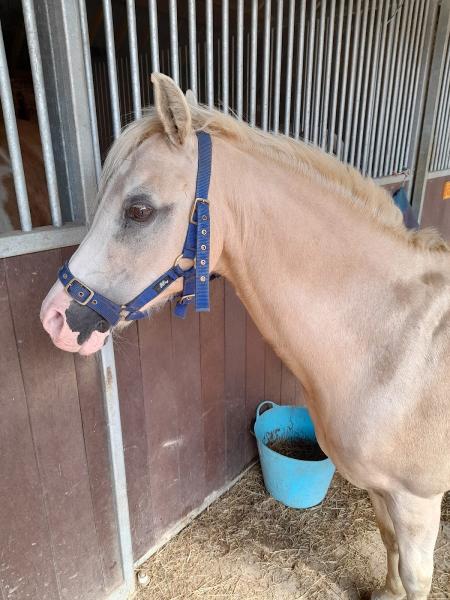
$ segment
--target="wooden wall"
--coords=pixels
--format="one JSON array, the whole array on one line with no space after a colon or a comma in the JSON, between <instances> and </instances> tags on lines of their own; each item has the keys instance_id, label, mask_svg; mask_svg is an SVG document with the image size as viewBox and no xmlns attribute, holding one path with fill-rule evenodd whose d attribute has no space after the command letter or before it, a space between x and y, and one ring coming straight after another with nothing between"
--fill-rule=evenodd
<instances>
[{"instance_id":1,"label":"wooden wall","mask_svg":"<svg viewBox=\"0 0 450 600\"><path fill-rule=\"evenodd\" d=\"M202 503L207 496L233 480L256 455L256 447L249 431L257 403L264 399L287 403L299 401L301 393L299 384L264 342L229 285L219 278L211 283L211 312L199 315L191 309L185 321L175 318L169 305L150 319L130 326L115 343L128 486L135 559L139 559L173 525Z\"/></svg>"},{"instance_id":2,"label":"wooden wall","mask_svg":"<svg viewBox=\"0 0 450 600\"><path fill-rule=\"evenodd\" d=\"M0 598L43 600L99 600L120 582L121 575L109 471L105 423L96 357L75 356L56 349L38 321L41 302L54 282L59 265L74 251L65 249L0 260ZM293 403L300 397L299 385L263 341L230 287L220 279L212 282L212 312L200 315L191 310L186 320L174 318L169 305L150 320L132 325L115 342L134 552L137 561L171 526L201 505L207 496L233 480L254 457L257 449L248 431L258 403L264 398Z\"/></svg>"},{"instance_id":3,"label":"wooden wall","mask_svg":"<svg viewBox=\"0 0 450 600\"><path fill-rule=\"evenodd\" d=\"M42 300L55 280L57 269L63 260L61 250L53 251L0 260L0 598L10 600L100 600L122 580L109 472L105 425L96 357L85 358L58 351L40 325L39 311Z\"/></svg>"}]
</instances>

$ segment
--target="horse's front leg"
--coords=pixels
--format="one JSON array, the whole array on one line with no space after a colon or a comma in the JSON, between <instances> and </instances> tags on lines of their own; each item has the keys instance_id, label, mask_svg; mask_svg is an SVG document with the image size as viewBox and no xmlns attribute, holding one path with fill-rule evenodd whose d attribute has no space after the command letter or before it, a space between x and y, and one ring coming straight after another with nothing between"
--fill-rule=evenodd
<instances>
[{"instance_id":1,"label":"horse's front leg","mask_svg":"<svg viewBox=\"0 0 450 600\"><path fill-rule=\"evenodd\" d=\"M369 495L371 499L375 512L382 539L386 549L387 555L387 573L385 587L382 589L374 591L371 596L372 600L399 600L405 598L406 593L399 575L399 551L393 524L384 499L381 495L373 491L369 491Z\"/></svg>"},{"instance_id":2,"label":"horse's front leg","mask_svg":"<svg viewBox=\"0 0 450 600\"><path fill-rule=\"evenodd\" d=\"M406 590L408 600L426 600L431 588L433 569L433 555L440 522L440 510L443 493L429 498L423 498L403 493L392 493L386 497L386 504L394 526L399 550L399 572L403 585Z\"/></svg>"}]
</instances>

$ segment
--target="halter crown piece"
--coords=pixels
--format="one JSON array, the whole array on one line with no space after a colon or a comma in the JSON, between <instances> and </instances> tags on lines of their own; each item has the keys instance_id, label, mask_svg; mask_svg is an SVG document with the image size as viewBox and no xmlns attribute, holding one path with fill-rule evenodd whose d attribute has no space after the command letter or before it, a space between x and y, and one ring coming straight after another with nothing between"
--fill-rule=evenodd
<instances>
[{"instance_id":1,"label":"halter crown piece","mask_svg":"<svg viewBox=\"0 0 450 600\"><path fill-rule=\"evenodd\" d=\"M210 134L201 131L196 133L198 142L198 165L195 198L192 208L186 237L181 255L176 260L173 266L147 287L131 301L124 305L117 304L84 284L71 273L67 262L59 269L58 277L69 295L80 305L88 306L114 326L121 320L129 321L141 319L148 315L141 311L142 307L155 298L172 283L180 277L184 278L183 291L176 304L174 312L180 319L185 317L188 304L195 300L195 307L197 312L210 311L209 291L210 269L209 265L210 243L210 219L208 195L211 171L212 145ZM194 260L193 266L184 270L178 265L182 259Z\"/></svg>"}]
</instances>

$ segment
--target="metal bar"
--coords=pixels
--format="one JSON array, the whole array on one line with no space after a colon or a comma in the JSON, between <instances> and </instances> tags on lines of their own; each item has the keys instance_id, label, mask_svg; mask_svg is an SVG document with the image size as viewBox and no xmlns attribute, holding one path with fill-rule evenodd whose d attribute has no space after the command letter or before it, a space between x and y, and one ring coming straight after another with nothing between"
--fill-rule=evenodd
<instances>
[{"instance_id":1,"label":"metal bar","mask_svg":"<svg viewBox=\"0 0 450 600\"><path fill-rule=\"evenodd\" d=\"M355 126L353 115L354 95L356 72L356 60L358 51L358 47L361 18L361 0L356 0L356 12L354 24L354 33L352 53L350 75L350 83L349 88L347 113L344 136L343 159L346 163L348 161L351 139L351 134L352 130Z\"/></svg>"},{"instance_id":2,"label":"metal bar","mask_svg":"<svg viewBox=\"0 0 450 600\"><path fill-rule=\"evenodd\" d=\"M78 245L86 235L88 228L84 225L65 224L58 228L51 226L43 227L39 227L32 230L9 232L5 234L0 234L0 259L63 247Z\"/></svg>"},{"instance_id":3,"label":"metal bar","mask_svg":"<svg viewBox=\"0 0 450 600\"><path fill-rule=\"evenodd\" d=\"M324 99L323 112L322 131L321 148L325 151L327 142L328 132L329 105L331 86L331 73L332 59L334 47L333 44L334 38L335 18L336 0L331 0L327 46L326 68L324 80L325 82Z\"/></svg>"},{"instance_id":4,"label":"metal bar","mask_svg":"<svg viewBox=\"0 0 450 600\"><path fill-rule=\"evenodd\" d=\"M22 4L25 27L27 39L36 105L46 177L50 208L53 225L58 227L62 225L61 209L59 199L55 165L49 121L39 41L37 31L33 0L23 0Z\"/></svg>"},{"instance_id":5,"label":"metal bar","mask_svg":"<svg viewBox=\"0 0 450 600\"><path fill-rule=\"evenodd\" d=\"M237 13L237 46L236 61L237 99L236 106L237 117L242 120L243 116L243 76L244 54L244 4L243 0L238 0Z\"/></svg>"},{"instance_id":6,"label":"metal bar","mask_svg":"<svg viewBox=\"0 0 450 600\"><path fill-rule=\"evenodd\" d=\"M273 87L273 68L274 48L275 44L274 41L275 37L273 28L271 28L270 54L269 71L269 101L268 120L269 124L270 122L272 113Z\"/></svg>"},{"instance_id":7,"label":"metal bar","mask_svg":"<svg viewBox=\"0 0 450 600\"><path fill-rule=\"evenodd\" d=\"M431 63L429 81L422 125L421 134L412 198L412 207L414 212L420 221L426 186L427 172L429 165L432 137L436 120L437 98L441 85L444 66L445 54L445 50L450 32L450 0L442 0L440 8L439 15L435 37L433 55Z\"/></svg>"},{"instance_id":8,"label":"metal bar","mask_svg":"<svg viewBox=\"0 0 450 600\"><path fill-rule=\"evenodd\" d=\"M363 13L362 27L361 31L360 40L358 64L358 70L355 97L355 106L353 115L351 136L350 151L348 162L353 165L355 161L356 144L357 132L362 138L362 133L363 127L360 126L361 122L359 118L361 97L362 78L363 74L364 60L366 49L366 36L369 2L365 1Z\"/></svg>"},{"instance_id":9,"label":"metal bar","mask_svg":"<svg viewBox=\"0 0 450 600\"><path fill-rule=\"evenodd\" d=\"M405 153L403 159L403 164L407 167L412 167L415 163L416 158L422 133L422 126L421 121L422 111L426 101L427 78L432 57L432 51L436 26L436 16L438 12L438 8L435 0L431 3L425 2L424 14L415 64L421 67L415 69L414 82L407 118L407 124L405 140ZM422 84L422 89L419 91L419 80Z\"/></svg>"},{"instance_id":10,"label":"metal bar","mask_svg":"<svg viewBox=\"0 0 450 600\"><path fill-rule=\"evenodd\" d=\"M22 231L32 231L32 224L25 179L15 113L5 49L1 25L0 22L0 96L4 122L10 157L16 197Z\"/></svg>"},{"instance_id":11,"label":"metal bar","mask_svg":"<svg viewBox=\"0 0 450 600\"><path fill-rule=\"evenodd\" d=\"M152 59L152 72L160 72L159 47L158 24L157 7L156 0L149 0L149 14L150 36L150 43Z\"/></svg>"},{"instance_id":12,"label":"metal bar","mask_svg":"<svg viewBox=\"0 0 450 600\"><path fill-rule=\"evenodd\" d=\"M207 97L207 103L210 108L214 106L214 66L213 51L214 53L213 44L213 7L212 0L206 0L206 75Z\"/></svg>"},{"instance_id":13,"label":"metal bar","mask_svg":"<svg viewBox=\"0 0 450 600\"><path fill-rule=\"evenodd\" d=\"M316 7L316 0L311 0L310 7L309 33L307 67L305 113L304 138L306 140L310 140L310 126L311 116L312 96L314 72L314 57L315 35Z\"/></svg>"},{"instance_id":14,"label":"metal bar","mask_svg":"<svg viewBox=\"0 0 450 600\"><path fill-rule=\"evenodd\" d=\"M351 28L353 8L353 0L349 0L347 8L346 31L344 51L343 68L342 82L340 100L340 106L338 123L337 144L337 157L341 159L343 147L343 141L344 121L347 85L348 66L351 32Z\"/></svg>"},{"instance_id":15,"label":"metal bar","mask_svg":"<svg viewBox=\"0 0 450 600\"><path fill-rule=\"evenodd\" d=\"M179 67L178 44L178 34L177 11L177 0L169 0L169 16L170 38L171 73L172 78L178 86L179 84Z\"/></svg>"},{"instance_id":16,"label":"metal bar","mask_svg":"<svg viewBox=\"0 0 450 600\"><path fill-rule=\"evenodd\" d=\"M373 88L371 91L371 98L373 105L371 101L370 130L370 143L366 143L363 164L363 174L368 173L374 177L373 169L369 165L369 160L372 164L374 154L374 150L377 136L378 110L381 97L380 89L382 84L382 79L384 72L383 68L387 27L389 11L389 0L385 4L385 11L380 6L380 13L382 24L380 36L381 36L380 45L380 49L377 64L376 80L374 70Z\"/></svg>"},{"instance_id":17,"label":"metal bar","mask_svg":"<svg viewBox=\"0 0 450 600\"><path fill-rule=\"evenodd\" d=\"M280 98L281 69L282 49L282 41L283 19L283 0L277 0L277 22L276 45L275 68L274 79L273 121L273 132L278 134L279 128Z\"/></svg>"},{"instance_id":18,"label":"metal bar","mask_svg":"<svg viewBox=\"0 0 450 600\"><path fill-rule=\"evenodd\" d=\"M388 144L389 158L385 165L385 170L389 173L397 172L395 161L396 149L400 146L400 141L398 138L401 115L400 112L403 100L406 83L405 79L409 49L412 45L410 36L411 32L411 24L413 13L413 3L411 2L404 8L404 20L402 25L400 37L401 53L397 60L401 61L398 70L400 70L400 76L395 85L393 111L394 114L393 121L392 135L390 136Z\"/></svg>"},{"instance_id":19,"label":"metal bar","mask_svg":"<svg viewBox=\"0 0 450 600\"><path fill-rule=\"evenodd\" d=\"M446 120L445 117L447 110L450 110L448 106L448 97L449 93L448 86L448 82L450 59L450 51L449 42L447 42L446 62L439 97L439 103L437 113L437 120L433 134L433 146L430 161L430 171L438 170L438 166L440 163L441 156L445 147L445 143L443 136L445 129L444 124Z\"/></svg>"},{"instance_id":20,"label":"metal bar","mask_svg":"<svg viewBox=\"0 0 450 600\"><path fill-rule=\"evenodd\" d=\"M386 139L387 141L383 154L382 168L385 175L392 174L391 169L391 165L393 154L393 145L398 141L395 134L398 129L398 114L399 94L403 83L404 69L406 65L406 60L404 56L406 25L407 20L409 16L409 10L407 11L405 5L401 5L398 10L396 32L396 38L398 37L398 41L393 58L395 62L395 85L391 86L389 95L390 99L390 116ZM399 22L400 24L400 34L398 36ZM392 69L391 78L394 70Z\"/></svg>"},{"instance_id":21,"label":"metal bar","mask_svg":"<svg viewBox=\"0 0 450 600\"><path fill-rule=\"evenodd\" d=\"M323 83L322 81L323 59L324 50L325 28L325 19L327 4L327 0L321 0L319 38L317 52L317 67L315 91L315 98L313 118L313 141L316 146L319 142L320 112L320 108L322 97L322 87Z\"/></svg>"},{"instance_id":22,"label":"metal bar","mask_svg":"<svg viewBox=\"0 0 450 600\"><path fill-rule=\"evenodd\" d=\"M134 573L133 562L133 555L127 489L123 442L121 426L120 407L117 384L117 378L112 337L110 334L101 351L99 359L103 392L104 407L107 424L109 454L111 466L112 483L120 543L121 561L125 579Z\"/></svg>"},{"instance_id":23,"label":"metal bar","mask_svg":"<svg viewBox=\"0 0 450 600\"><path fill-rule=\"evenodd\" d=\"M355 165L357 169L361 169L362 148L363 140L368 141L368 134L371 130L366 127L366 114L368 102L368 95L369 79L371 67L372 50L375 18L376 6L376 2L371 2L371 13L370 17L368 38L366 48L366 56L364 70L364 78L363 89L361 97L361 109L359 122L360 124L360 131L358 136Z\"/></svg>"},{"instance_id":24,"label":"metal bar","mask_svg":"<svg viewBox=\"0 0 450 600\"><path fill-rule=\"evenodd\" d=\"M405 168L404 159L407 152L406 146L407 146L408 129L410 116L409 111L412 111L413 101L411 96L414 85L414 80L419 68L418 55L419 57L419 46L422 29L425 29L426 16L424 3L416 0L413 24L413 35L414 43L410 45L407 74L407 85L400 121L400 125L399 142L395 159L400 171Z\"/></svg>"},{"instance_id":25,"label":"metal bar","mask_svg":"<svg viewBox=\"0 0 450 600\"><path fill-rule=\"evenodd\" d=\"M112 112L113 134L116 139L119 135L121 130L120 107L118 88L116 60L113 22L112 15L111 0L103 0L104 22L105 29L106 47L108 71L110 93L110 97Z\"/></svg>"},{"instance_id":26,"label":"metal bar","mask_svg":"<svg viewBox=\"0 0 450 600\"><path fill-rule=\"evenodd\" d=\"M373 122L375 118L375 106L378 95L378 82L380 81L381 59L383 48L383 33L384 23L382 18L384 10L384 0L382 0L377 9L376 23L374 37L374 51L370 79L370 88L369 97L367 103L366 130L366 137L362 154L361 171L365 176L368 171L369 156L372 156L373 147L374 141Z\"/></svg>"},{"instance_id":27,"label":"metal bar","mask_svg":"<svg viewBox=\"0 0 450 600\"><path fill-rule=\"evenodd\" d=\"M305 37L305 27L306 13L305 0L301 0L300 5L298 30L299 28L298 43L297 72L296 75L296 91L295 114L294 135L295 139L299 139L301 127L301 104L303 88L302 84L303 80L304 47Z\"/></svg>"},{"instance_id":28,"label":"metal bar","mask_svg":"<svg viewBox=\"0 0 450 600\"><path fill-rule=\"evenodd\" d=\"M251 70L250 68L251 73L250 78L251 78L250 87L250 125L254 127L256 124L256 102L257 80L257 46L258 24L258 0L252 0L251 17Z\"/></svg>"},{"instance_id":29,"label":"metal bar","mask_svg":"<svg viewBox=\"0 0 450 600\"><path fill-rule=\"evenodd\" d=\"M131 79L134 115L136 119L140 119L142 115L141 104L141 99L139 73L139 65L137 45L136 18L134 0L126 0L127 4L128 35L129 39L130 66L131 70Z\"/></svg>"},{"instance_id":30,"label":"metal bar","mask_svg":"<svg viewBox=\"0 0 450 600\"><path fill-rule=\"evenodd\" d=\"M270 65L270 32L271 10L271 0L265 0L264 19L264 47L263 70L263 86L262 109L262 129L267 132L269 120L269 87Z\"/></svg>"},{"instance_id":31,"label":"metal bar","mask_svg":"<svg viewBox=\"0 0 450 600\"><path fill-rule=\"evenodd\" d=\"M408 52L406 76L406 84L401 105L400 114L400 121L398 137L398 143L396 144L395 163L397 171L401 171L405 168L401 163L401 158L403 154L402 150L405 145L405 128L407 109L410 102L410 95L413 82L412 72L415 65L415 59L413 62L413 56L416 57L416 49L418 44L420 24L419 21L419 10L420 2L416 1L414 4L414 12L413 21L411 29L411 35L410 42L408 45Z\"/></svg>"},{"instance_id":32,"label":"metal bar","mask_svg":"<svg viewBox=\"0 0 450 600\"><path fill-rule=\"evenodd\" d=\"M88 98L89 114L91 126L91 132L94 151L95 167L97 182L99 181L101 172L101 160L99 136L98 132L97 113L94 86L94 80L92 70L92 63L90 51L90 45L88 23L85 0L79 0L78 4L80 16L80 25L83 50L84 66L86 74L87 92Z\"/></svg>"},{"instance_id":33,"label":"metal bar","mask_svg":"<svg viewBox=\"0 0 450 600\"><path fill-rule=\"evenodd\" d=\"M291 113L292 82L293 57L294 39L294 30L295 8L295 0L290 0L288 12L288 38L287 55L286 78L285 103L285 116L284 131L285 135L289 135L290 131Z\"/></svg>"},{"instance_id":34,"label":"metal bar","mask_svg":"<svg viewBox=\"0 0 450 600\"><path fill-rule=\"evenodd\" d=\"M331 111L331 122L329 132L328 150L330 153L334 152L335 145L334 144L336 119L337 117L337 103L339 84L339 78L341 62L340 60L342 41L342 37L344 14L344 0L340 0L340 4L338 20L337 45L335 51L335 63L333 83L333 93Z\"/></svg>"},{"instance_id":35,"label":"metal bar","mask_svg":"<svg viewBox=\"0 0 450 600\"><path fill-rule=\"evenodd\" d=\"M229 4L228 0L222 0L222 109L224 113L229 113Z\"/></svg>"},{"instance_id":36,"label":"metal bar","mask_svg":"<svg viewBox=\"0 0 450 600\"><path fill-rule=\"evenodd\" d=\"M229 93L230 101L230 107L236 107L235 100L235 81L236 73L235 75L236 59L236 40L234 34L231 37L231 71L230 75L231 89Z\"/></svg>"},{"instance_id":37,"label":"metal bar","mask_svg":"<svg viewBox=\"0 0 450 600\"><path fill-rule=\"evenodd\" d=\"M189 30L189 52L190 88L193 92L196 98L198 99L197 70L197 56L196 54L197 50L196 27L196 0L189 0L188 8Z\"/></svg>"},{"instance_id":38,"label":"metal bar","mask_svg":"<svg viewBox=\"0 0 450 600\"><path fill-rule=\"evenodd\" d=\"M445 69L440 92L440 102L438 110L438 118L433 137L434 152L430 162L430 170L442 170L444 167L444 160L446 152L446 143L450 134L448 127L449 123L450 107L450 40L449 38L447 49L447 56Z\"/></svg>"}]
</instances>

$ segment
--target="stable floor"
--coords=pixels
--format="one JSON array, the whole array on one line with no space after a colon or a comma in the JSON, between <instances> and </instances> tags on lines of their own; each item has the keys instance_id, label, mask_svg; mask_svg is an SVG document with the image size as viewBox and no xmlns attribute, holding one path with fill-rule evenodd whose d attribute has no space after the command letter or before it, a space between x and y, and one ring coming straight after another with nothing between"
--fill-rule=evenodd
<instances>
[{"instance_id":1,"label":"stable floor","mask_svg":"<svg viewBox=\"0 0 450 600\"><path fill-rule=\"evenodd\" d=\"M270 497L265 491L259 466L255 466L227 493L214 503L177 536L142 566L151 579L148 587L138 590L137 600L186 600L190 599L227 600L315 600L366 599L370 598L370 590L382 583L385 573L385 560L384 549L376 526L374 514L367 494L351 485L336 474L326 499L320 507L307 510L296 510L287 508ZM430 598L440 600L450 598L450 497L448 493L442 508L441 528L436 549L436 565L433 589Z\"/></svg>"}]
</instances>

